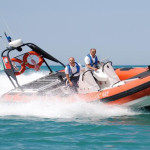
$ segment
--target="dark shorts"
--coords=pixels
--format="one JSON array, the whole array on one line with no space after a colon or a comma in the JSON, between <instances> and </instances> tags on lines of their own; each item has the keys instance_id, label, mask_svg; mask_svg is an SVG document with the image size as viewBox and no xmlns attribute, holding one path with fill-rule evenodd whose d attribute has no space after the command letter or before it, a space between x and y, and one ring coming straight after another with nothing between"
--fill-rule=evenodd
<instances>
[{"instance_id":1,"label":"dark shorts","mask_svg":"<svg viewBox=\"0 0 150 150\"><path fill-rule=\"evenodd\" d=\"M79 80L79 76L75 77L71 77L71 79L70 79L73 84L73 86L78 87L78 84L77 84Z\"/></svg>"}]
</instances>

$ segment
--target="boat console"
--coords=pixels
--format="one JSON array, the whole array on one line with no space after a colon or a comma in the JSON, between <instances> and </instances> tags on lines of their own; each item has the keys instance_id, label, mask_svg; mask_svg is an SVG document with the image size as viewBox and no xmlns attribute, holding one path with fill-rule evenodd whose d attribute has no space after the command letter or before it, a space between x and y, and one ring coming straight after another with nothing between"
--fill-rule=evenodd
<instances>
[{"instance_id":1,"label":"boat console","mask_svg":"<svg viewBox=\"0 0 150 150\"><path fill-rule=\"evenodd\" d=\"M119 82L120 82L120 80L116 73L115 72L112 66L112 62L107 59L107 62L106 60L102 62L101 63L100 68L96 71L88 70L82 73L81 73L79 81L79 93L83 93L94 92L100 91L107 88L110 88L115 84Z\"/></svg>"}]
</instances>

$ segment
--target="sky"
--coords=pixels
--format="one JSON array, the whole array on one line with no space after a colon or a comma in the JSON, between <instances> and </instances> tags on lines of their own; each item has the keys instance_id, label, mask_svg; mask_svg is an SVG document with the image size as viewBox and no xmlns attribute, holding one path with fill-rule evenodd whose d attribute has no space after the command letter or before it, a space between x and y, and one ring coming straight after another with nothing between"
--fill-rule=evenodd
<instances>
[{"instance_id":1,"label":"sky","mask_svg":"<svg viewBox=\"0 0 150 150\"><path fill-rule=\"evenodd\" d=\"M21 0L0 0L0 35L3 35L4 30L11 35L14 40L20 38L24 41L24 43L30 42L34 43L67 65L69 56L75 57L76 62L84 65L84 58L89 52L90 48L97 48L97 55L100 60L107 58L113 62L113 65L150 65L150 0ZM0 49L1 51L5 48L0 41Z\"/></svg>"}]
</instances>

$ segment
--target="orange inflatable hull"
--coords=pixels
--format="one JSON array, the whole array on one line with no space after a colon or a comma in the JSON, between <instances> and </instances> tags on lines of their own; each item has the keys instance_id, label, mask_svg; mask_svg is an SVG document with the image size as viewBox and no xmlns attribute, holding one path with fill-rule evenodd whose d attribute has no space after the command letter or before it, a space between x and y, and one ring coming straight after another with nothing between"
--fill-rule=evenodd
<instances>
[{"instance_id":1,"label":"orange inflatable hull","mask_svg":"<svg viewBox=\"0 0 150 150\"><path fill-rule=\"evenodd\" d=\"M147 76L141 78L137 78L127 82L125 81L121 81L123 84L118 85L118 86L107 89L101 91L84 94L78 94L67 96L73 101L77 100L76 99L76 96L80 97L82 99L87 102L93 102L97 101L102 102L113 105L120 105L128 103L134 101L143 97L149 97L150 95L150 72L149 70ZM8 100L30 100L37 97L37 96L33 94L27 95L21 92L16 94L8 93L4 94L3 97L4 98ZM150 106L150 98L144 105L146 106ZM44 94L43 98L46 97Z\"/></svg>"},{"instance_id":2,"label":"orange inflatable hull","mask_svg":"<svg viewBox=\"0 0 150 150\"><path fill-rule=\"evenodd\" d=\"M119 76L120 80L125 80L133 77L138 75L139 74L140 74L148 70L148 68L119 68L115 70L116 74Z\"/></svg>"},{"instance_id":3,"label":"orange inflatable hull","mask_svg":"<svg viewBox=\"0 0 150 150\"><path fill-rule=\"evenodd\" d=\"M86 95L81 94L80 96L87 101L94 101L98 100L102 102L104 102L110 104L116 104L118 105L126 103L137 99L146 96L150 96L150 76L148 76L142 79L136 79L132 81L128 82L123 85L118 86L113 88L104 90L102 91L92 93L84 94Z\"/></svg>"}]
</instances>

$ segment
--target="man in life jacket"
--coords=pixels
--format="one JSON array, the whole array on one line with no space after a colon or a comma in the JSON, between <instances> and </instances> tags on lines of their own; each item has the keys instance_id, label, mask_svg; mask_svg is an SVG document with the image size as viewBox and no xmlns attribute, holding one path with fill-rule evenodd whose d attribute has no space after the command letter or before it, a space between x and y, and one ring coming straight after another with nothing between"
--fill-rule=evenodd
<instances>
[{"instance_id":1,"label":"man in life jacket","mask_svg":"<svg viewBox=\"0 0 150 150\"><path fill-rule=\"evenodd\" d=\"M98 67L98 64L101 62L98 61L98 57L96 55L96 49L95 48L91 48L90 50L90 54L87 55L84 60L86 65L87 70L90 70L97 71Z\"/></svg>"},{"instance_id":2,"label":"man in life jacket","mask_svg":"<svg viewBox=\"0 0 150 150\"><path fill-rule=\"evenodd\" d=\"M72 89L74 89L77 93L78 82L80 74L80 71L82 66L78 63L76 63L74 58L72 57L70 57L69 60L69 64L65 67L65 71L66 77L69 83L70 87L72 87Z\"/></svg>"}]
</instances>

